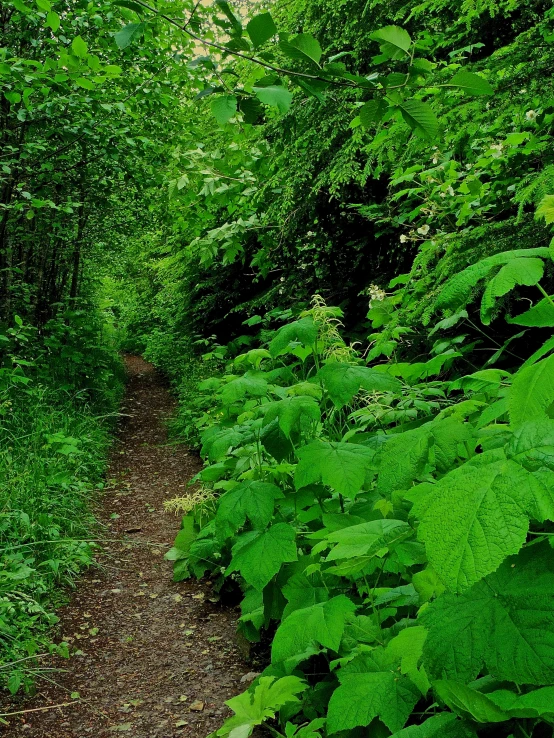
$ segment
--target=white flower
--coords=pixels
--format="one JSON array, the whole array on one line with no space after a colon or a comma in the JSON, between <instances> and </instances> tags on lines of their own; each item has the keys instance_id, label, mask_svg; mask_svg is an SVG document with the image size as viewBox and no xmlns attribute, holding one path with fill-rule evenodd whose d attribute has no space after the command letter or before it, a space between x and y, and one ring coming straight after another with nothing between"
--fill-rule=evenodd
<instances>
[{"instance_id":1,"label":"white flower","mask_svg":"<svg viewBox=\"0 0 554 738\"><path fill-rule=\"evenodd\" d=\"M426 224L417 229L417 233L423 236L425 236L429 233L430 229L430 225Z\"/></svg>"},{"instance_id":2,"label":"white flower","mask_svg":"<svg viewBox=\"0 0 554 738\"><path fill-rule=\"evenodd\" d=\"M432 163L436 165L436 163L437 165L439 160L437 156L433 156L432 159Z\"/></svg>"},{"instance_id":3,"label":"white flower","mask_svg":"<svg viewBox=\"0 0 554 738\"><path fill-rule=\"evenodd\" d=\"M284 282L285 281L285 277L282 276L280 279L281 282Z\"/></svg>"},{"instance_id":4,"label":"white flower","mask_svg":"<svg viewBox=\"0 0 554 738\"><path fill-rule=\"evenodd\" d=\"M447 191L449 195L454 196L455 194L455 192L452 186L449 186Z\"/></svg>"},{"instance_id":5,"label":"white flower","mask_svg":"<svg viewBox=\"0 0 554 738\"><path fill-rule=\"evenodd\" d=\"M469 163L465 165L466 170L471 170L473 165L470 163Z\"/></svg>"},{"instance_id":6,"label":"white flower","mask_svg":"<svg viewBox=\"0 0 554 738\"><path fill-rule=\"evenodd\" d=\"M376 284L371 284L368 289L371 300L382 301L386 298L386 292L378 287ZM370 304L371 306L371 301Z\"/></svg>"},{"instance_id":7,"label":"white flower","mask_svg":"<svg viewBox=\"0 0 554 738\"><path fill-rule=\"evenodd\" d=\"M445 198L446 196L446 192L440 192L439 194L441 198Z\"/></svg>"},{"instance_id":8,"label":"white flower","mask_svg":"<svg viewBox=\"0 0 554 738\"><path fill-rule=\"evenodd\" d=\"M538 113L534 110L530 110L525 113L525 117L528 121L532 121L536 120Z\"/></svg>"},{"instance_id":9,"label":"white flower","mask_svg":"<svg viewBox=\"0 0 554 738\"><path fill-rule=\"evenodd\" d=\"M519 92L519 94L524 94L528 91L525 88L523 90L522 88Z\"/></svg>"},{"instance_id":10,"label":"white flower","mask_svg":"<svg viewBox=\"0 0 554 738\"><path fill-rule=\"evenodd\" d=\"M408 237L404 234L403 233L400 237L400 243L406 243L408 241Z\"/></svg>"},{"instance_id":11,"label":"white flower","mask_svg":"<svg viewBox=\"0 0 554 738\"><path fill-rule=\"evenodd\" d=\"M490 149L500 151L502 151L503 147L503 145L502 143L498 143L496 144L492 144L490 145Z\"/></svg>"}]
</instances>

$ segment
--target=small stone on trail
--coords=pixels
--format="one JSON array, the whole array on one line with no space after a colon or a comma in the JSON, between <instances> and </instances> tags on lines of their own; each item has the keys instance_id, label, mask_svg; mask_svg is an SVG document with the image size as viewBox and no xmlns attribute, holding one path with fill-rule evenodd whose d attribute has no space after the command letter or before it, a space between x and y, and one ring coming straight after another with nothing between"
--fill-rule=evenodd
<instances>
[{"instance_id":1,"label":"small stone on trail","mask_svg":"<svg viewBox=\"0 0 554 738\"><path fill-rule=\"evenodd\" d=\"M195 700L189 707L190 711L200 712L203 711L204 707L204 703L203 702L199 700Z\"/></svg>"},{"instance_id":2,"label":"small stone on trail","mask_svg":"<svg viewBox=\"0 0 554 738\"><path fill-rule=\"evenodd\" d=\"M248 672L248 673L242 676L240 680L241 683L248 683L253 681L261 674L258 672Z\"/></svg>"}]
</instances>

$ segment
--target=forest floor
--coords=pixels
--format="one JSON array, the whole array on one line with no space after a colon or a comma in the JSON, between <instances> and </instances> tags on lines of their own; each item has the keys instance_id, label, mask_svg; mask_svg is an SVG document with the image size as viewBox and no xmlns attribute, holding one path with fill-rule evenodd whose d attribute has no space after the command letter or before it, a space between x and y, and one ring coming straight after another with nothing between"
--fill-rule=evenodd
<instances>
[{"instance_id":1,"label":"forest floor","mask_svg":"<svg viewBox=\"0 0 554 738\"><path fill-rule=\"evenodd\" d=\"M84 573L67 605L60 610L60 633L77 654L66 660L42 659L43 675L38 681L36 697L11 701L1 712L21 711L1 733L4 738L26 735L38 738L106 738L121 734L136 738L203 738L220 726L230 711L222 703L248 686L254 667L243 659L236 642L236 610L220 606L208 582L172 582L171 563L163 559L179 528L179 518L163 511L163 501L186 492L187 483L202 465L197 457L181 445L168 445L166 421L174 409L174 401L154 368L139 357L127 357L128 386L121 425L108 473L109 487L104 495L99 515L107 540L98 556L99 566Z\"/></svg>"}]
</instances>

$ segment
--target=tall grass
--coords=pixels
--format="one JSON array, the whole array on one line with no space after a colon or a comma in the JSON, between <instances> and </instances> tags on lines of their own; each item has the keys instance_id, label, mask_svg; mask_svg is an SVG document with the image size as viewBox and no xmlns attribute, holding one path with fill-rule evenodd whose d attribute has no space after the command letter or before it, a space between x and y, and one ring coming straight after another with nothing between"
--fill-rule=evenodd
<instances>
[{"instance_id":1,"label":"tall grass","mask_svg":"<svg viewBox=\"0 0 554 738\"><path fill-rule=\"evenodd\" d=\"M0 684L14 693L20 688L31 689L35 674L34 660L27 657L50 651L67 652L67 644L53 645L51 626L58 620L53 611L62 601L78 573L93 561L94 545L90 539L98 536L98 526L94 514L94 503L102 486L110 437L110 422L104 417L115 411L120 387L116 381L104 395L100 407L97 399L94 407L81 391L55 389L48 383L12 381L6 374L0 386Z\"/></svg>"}]
</instances>

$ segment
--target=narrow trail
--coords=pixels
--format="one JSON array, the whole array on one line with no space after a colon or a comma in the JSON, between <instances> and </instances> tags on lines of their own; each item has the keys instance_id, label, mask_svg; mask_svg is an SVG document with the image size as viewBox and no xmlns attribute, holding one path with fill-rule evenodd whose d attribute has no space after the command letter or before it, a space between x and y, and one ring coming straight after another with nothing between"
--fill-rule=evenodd
<instances>
[{"instance_id":1,"label":"narrow trail","mask_svg":"<svg viewBox=\"0 0 554 738\"><path fill-rule=\"evenodd\" d=\"M207 582L171 582L171 564L162 556L171 545L179 526L179 519L164 512L162 502L185 491L187 481L200 469L200 460L181 446L166 446L165 420L174 410L174 402L153 367L138 357L128 357L126 361L129 380L121 425L107 477L113 484L103 498L100 520L107 526L106 536L115 542L106 544L99 558L100 567L89 570L81 579L67 606L61 609L61 634L79 654L68 660L43 659L42 666L63 670L44 674L56 684L40 679L36 697L11 703L10 710L26 710L0 732L6 738L24 735L39 738L106 738L121 734L136 738L203 738L220 726L228 712L222 702L245 688L243 677L253 668L242 659L235 641L236 611L219 607ZM70 706L44 709L65 703ZM76 691L81 699L70 699Z\"/></svg>"}]
</instances>

